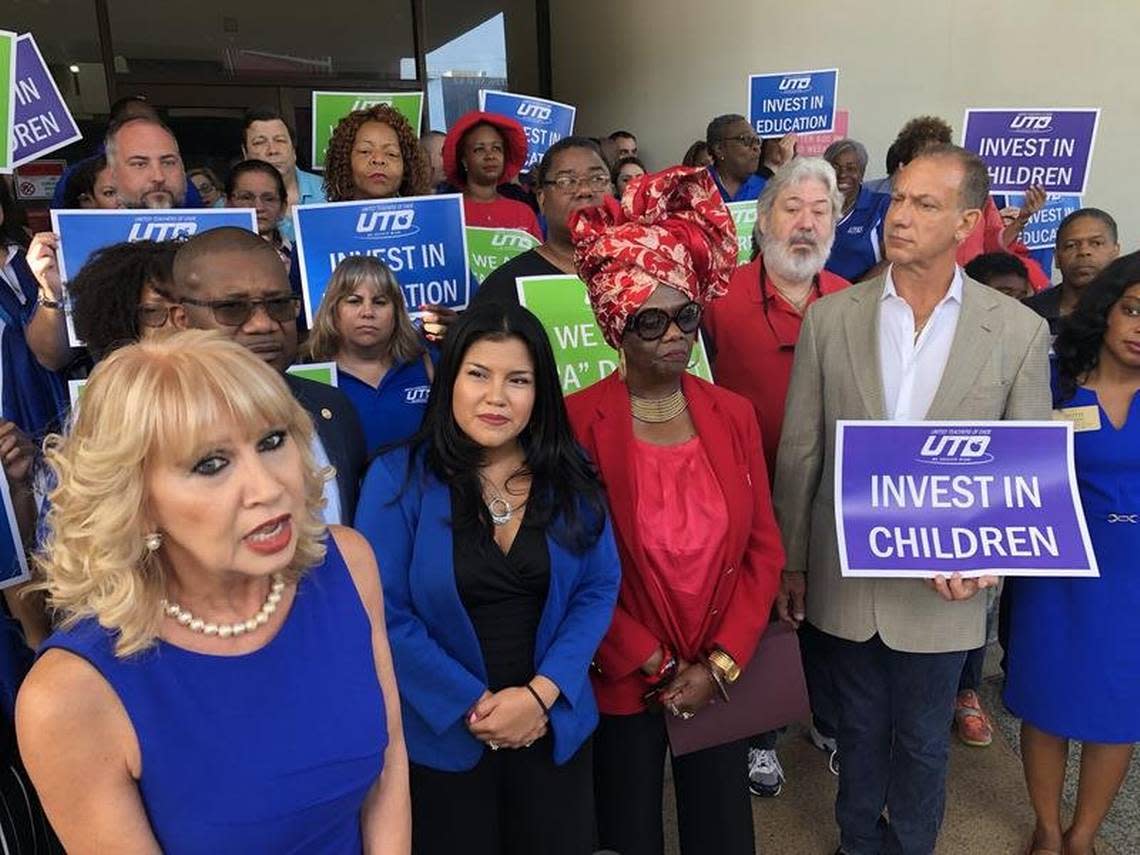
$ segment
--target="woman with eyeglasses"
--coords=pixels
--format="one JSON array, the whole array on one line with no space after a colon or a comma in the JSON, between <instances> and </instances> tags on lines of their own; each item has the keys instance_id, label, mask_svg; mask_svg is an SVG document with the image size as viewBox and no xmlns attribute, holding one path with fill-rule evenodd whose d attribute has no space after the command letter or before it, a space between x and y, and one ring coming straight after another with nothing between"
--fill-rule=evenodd
<instances>
[{"instance_id":1,"label":"woman with eyeglasses","mask_svg":"<svg viewBox=\"0 0 1140 855\"><path fill-rule=\"evenodd\" d=\"M686 373L705 304L723 294L736 262L737 244L731 218L707 170L678 167L640 180L618 204L578 211L571 221L577 264L602 334L620 354L620 371L566 400L576 436L593 458L607 491L623 569L616 616L594 659L593 681L602 718L595 736L595 780L600 845L627 855L660 855L664 851L661 804L667 740L666 715L684 719L703 715L711 701L731 703L733 684L751 658L774 601L784 556L772 510L756 418L749 401ZM755 849L746 770L747 741L737 740L672 758L682 855L750 855Z\"/></svg>"},{"instance_id":2,"label":"woman with eyeglasses","mask_svg":"<svg viewBox=\"0 0 1140 855\"><path fill-rule=\"evenodd\" d=\"M233 208L255 208L258 233L273 246L289 271L291 266L292 244L284 238L278 227L287 206L286 186L280 172L272 164L262 160L250 159L238 163L230 171L225 187L226 206Z\"/></svg>"},{"instance_id":3,"label":"woman with eyeglasses","mask_svg":"<svg viewBox=\"0 0 1140 855\"><path fill-rule=\"evenodd\" d=\"M714 118L707 127L707 145L713 161L708 170L725 202L753 201L757 199L767 179L756 174L760 164L761 140L745 117L737 114L726 114Z\"/></svg>"},{"instance_id":4,"label":"woman with eyeglasses","mask_svg":"<svg viewBox=\"0 0 1140 855\"><path fill-rule=\"evenodd\" d=\"M83 342L94 361L99 362L118 347L138 341L159 331L172 329L171 315L183 310L170 295L173 281L173 260L181 241L144 241L114 244L95 251L68 285L77 337Z\"/></svg>"},{"instance_id":5,"label":"woman with eyeglasses","mask_svg":"<svg viewBox=\"0 0 1140 855\"><path fill-rule=\"evenodd\" d=\"M466 225L470 227L509 228L527 231L539 241L543 237L537 218L529 205L503 196L496 188L516 177L527 161L527 139L521 124L508 117L480 111L472 111L459 118L446 135L442 150L443 169L449 183L462 191Z\"/></svg>"},{"instance_id":6,"label":"woman with eyeglasses","mask_svg":"<svg viewBox=\"0 0 1140 855\"><path fill-rule=\"evenodd\" d=\"M547 235L545 243L512 259L488 276L474 296L472 306L492 301L502 304L518 304L516 281L518 277L576 275L574 251L568 224L570 214L582 208L602 205L611 191L610 170L597 143L585 137L570 136L558 141L547 151L535 171L537 199L547 226Z\"/></svg>"}]
</instances>

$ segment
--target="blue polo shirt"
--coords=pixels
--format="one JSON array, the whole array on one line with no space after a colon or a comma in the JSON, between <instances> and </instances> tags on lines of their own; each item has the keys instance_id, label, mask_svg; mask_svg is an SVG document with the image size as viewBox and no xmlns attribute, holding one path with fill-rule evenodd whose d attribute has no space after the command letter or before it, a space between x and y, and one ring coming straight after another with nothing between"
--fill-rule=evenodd
<instances>
[{"instance_id":1,"label":"blue polo shirt","mask_svg":"<svg viewBox=\"0 0 1140 855\"><path fill-rule=\"evenodd\" d=\"M298 204L306 204L323 203L327 201L321 176L297 168L295 169L298 188ZM291 243L295 241L294 226L291 212L287 212L278 223L278 229L282 236Z\"/></svg>"},{"instance_id":2,"label":"blue polo shirt","mask_svg":"<svg viewBox=\"0 0 1140 855\"><path fill-rule=\"evenodd\" d=\"M873 192L865 187L861 187L854 206L837 224L834 244L830 255L825 265L825 269L853 283L882 260L881 245L883 220L890 203L890 195Z\"/></svg>"},{"instance_id":3,"label":"blue polo shirt","mask_svg":"<svg viewBox=\"0 0 1140 855\"><path fill-rule=\"evenodd\" d=\"M722 197L725 202L754 201L758 199L768 180L759 175L754 173L742 184L735 195L730 195L720 179L718 174L713 166L708 166L708 170L713 178Z\"/></svg>"},{"instance_id":4,"label":"blue polo shirt","mask_svg":"<svg viewBox=\"0 0 1140 855\"><path fill-rule=\"evenodd\" d=\"M364 430L368 454L373 455L381 447L408 439L420 426L425 412L431 385L421 356L413 360L393 366L382 378L378 387L374 387L342 369L338 367L338 385L355 407Z\"/></svg>"}]
</instances>

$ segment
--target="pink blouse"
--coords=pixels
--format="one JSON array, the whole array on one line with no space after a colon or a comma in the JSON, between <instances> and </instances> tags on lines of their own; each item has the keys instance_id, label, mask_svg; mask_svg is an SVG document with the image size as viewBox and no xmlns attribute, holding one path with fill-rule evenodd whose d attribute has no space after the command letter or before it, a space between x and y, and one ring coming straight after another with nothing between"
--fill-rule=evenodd
<instances>
[{"instance_id":1,"label":"pink blouse","mask_svg":"<svg viewBox=\"0 0 1140 855\"><path fill-rule=\"evenodd\" d=\"M651 574L646 585L658 587L661 602L665 604L665 614L660 616L671 637L666 639L679 657L693 662L700 653L701 632L724 558L725 541L728 533L728 513L723 494L698 436L679 444L662 446L636 439L633 463L637 495L636 522Z\"/></svg>"}]
</instances>

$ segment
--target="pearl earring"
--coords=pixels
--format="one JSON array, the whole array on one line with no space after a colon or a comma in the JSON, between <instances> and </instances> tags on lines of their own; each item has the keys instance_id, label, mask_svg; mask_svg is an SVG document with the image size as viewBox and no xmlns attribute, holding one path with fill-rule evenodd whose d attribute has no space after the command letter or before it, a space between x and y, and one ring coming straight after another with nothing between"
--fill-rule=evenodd
<instances>
[{"instance_id":1,"label":"pearl earring","mask_svg":"<svg viewBox=\"0 0 1140 855\"><path fill-rule=\"evenodd\" d=\"M146 535L144 539L144 543L147 550L151 553L156 552L161 546L163 541L162 534L156 531Z\"/></svg>"}]
</instances>

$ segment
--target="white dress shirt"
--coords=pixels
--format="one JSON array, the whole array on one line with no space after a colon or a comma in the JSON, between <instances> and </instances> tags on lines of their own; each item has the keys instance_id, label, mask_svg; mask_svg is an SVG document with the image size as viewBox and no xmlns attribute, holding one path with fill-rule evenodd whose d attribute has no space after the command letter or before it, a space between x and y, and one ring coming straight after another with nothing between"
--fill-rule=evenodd
<instances>
[{"instance_id":1,"label":"white dress shirt","mask_svg":"<svg viewBox=\"0 0 1140 855\"><path fill-rule=\"evenodd\" d=\"M879 308L879 351L886 418L893 420L923 420L936 394L946 366L961 309L963 287L962 270L956 266L954 277L944 298L938 303L919 335L915 337L915 317L909 304L897 294L890 267L887 271Z\"/></svg>"}]
</instances>

